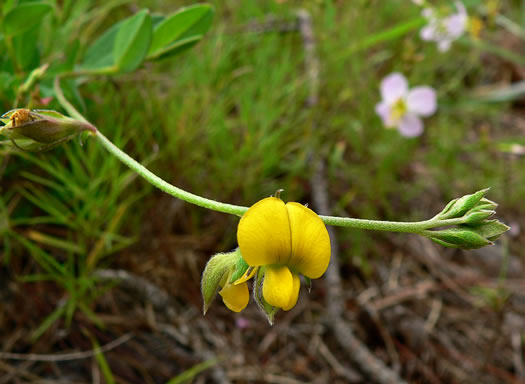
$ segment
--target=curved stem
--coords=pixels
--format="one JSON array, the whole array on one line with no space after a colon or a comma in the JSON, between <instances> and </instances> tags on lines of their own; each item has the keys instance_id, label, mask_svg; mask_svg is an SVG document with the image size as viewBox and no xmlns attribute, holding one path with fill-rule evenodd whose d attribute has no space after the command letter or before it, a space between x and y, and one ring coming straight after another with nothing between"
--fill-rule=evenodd
<instances>
[{"instance_id":1,"label":"curved stem","mask_svg":"<svg viewBox=\"0 0 525 384\"><path fill-rule=\"evenodd\" d=\"M205 198L183 190L167 182L154 174L146 168L117 147L98 130L96 135L100 143L112 154L150 183L161 190L173 196L190 203L206 208L221 212L242 216L248 208L246 207L228 204Z\"/></svg>"},{"instance_id":2,"label":"curved stem","mask_svg":"<svg viewBox=\"0 0 525 384\"><path fill-rule=\"evenodd\" d=\"M86 118L79 112L77 110L65 97L61 88L60 83L60 76L56 76L54 80L54 90L58 101L64 109L68 112L70 116L76 119L86 123L88 122Z\"/></svg>"},{"instance_id":3,"label":"curved stem","mask_svg":"<svg viewBox=\"0 0 525 384\"><path fill-rule=\"evenodd\" d=\"M66 72L60 74L60 78L67 78L83 76L93 76L110 75L114 74L118 72L118 68L114 66L110 66L106 67L93 69L78 69L74 71Z\"/></svg>"},{"instance_id":4,"label":"curved stem","mask_svg":"<svg viewBox=\"0 0 525 384\"><path fill-rule=\"evenodd\" d=\"M205 198L183 190L169 183L157 176L117 147L98 130L96 135L101 144L112 154L150 183L161 190L175 197L185 201L199 206L217 211L231 214L241 216L248 210L248 207L228 204ZM437 225L448 225L457 224L454 220L442 221L438 221L434 219L417 222L402 222L382 221L331 216L320 216L324 223L329 225L371 230L398 232L417 233L423 230L434 227Z\"/></svg>"},{"instance_id":5,"label":"curved stem","mask_svg":"<svg viewBox=\"0 0 525 384\"><path fill-rule=\"evenodd\" d=\"M113 155L151 184L163 191L175 197L190 203L209 209L225 213L241 216L248 210L248 207L241 206L224 203L199 196L181 189L171 184L154 174L115 145L99 131L97 130L95 134L100 143ZM415 222L402 222L382 221L331 216L320 216L324 223L328 225L362 229L394 232L417 233L438 226L442 226L459 224L461 219L441 220L434 218L425 221ZM55 91L57 98L60 103L72 117L85 122L87 121L64 96L60 88L59 77L56 77L54 84Z\"/></svg>"}]
</instances>

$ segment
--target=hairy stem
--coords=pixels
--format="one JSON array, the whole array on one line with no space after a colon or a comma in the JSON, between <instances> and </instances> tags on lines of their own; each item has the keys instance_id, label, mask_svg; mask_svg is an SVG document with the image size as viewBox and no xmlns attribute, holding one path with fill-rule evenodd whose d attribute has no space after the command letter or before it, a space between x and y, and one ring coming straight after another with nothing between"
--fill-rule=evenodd
<instances>
[{"instance_id":1,"label":"hairy stem","mask_svg":"<svg viewBox=\"0 0 525 384\"><path fill-rule=\"evenodd\" d=\"M171 184L154 174L115 145L98 130L95 134L99 142L113 155L143 178L154 186L167 193L175 197L190 203L209 209L225 213L241 216L248 210L248 207L224 203L199 196L181 189ZM320 216L324 223L328 225L360 229L395 232L414 233L419 233L425 230L441 226L453 225L461 223L461 219L439 220L435 218L429 220L417 222L401 222L383 221L331 216ZM58 100L62 106L72 117L85 122L87 121L64 96L60 87L60 78L56 76L54 84L55 91Z\"/></svg>"},{"instance_id":2,"label":"hairy stem","mask_svg":"<svg viewBox=\"0 0 525 384\"><path fill-rule=\"evenodd\" d=\"M241 216L248 208L246 207L228 204L205 198L183 190L167 182L154 174L117 147L99 131L96 134L99 141L110 153L116 157L142 177L154 186L171 195L185 201L199 206L217 211Z\"/></svg>"}]
</instances>

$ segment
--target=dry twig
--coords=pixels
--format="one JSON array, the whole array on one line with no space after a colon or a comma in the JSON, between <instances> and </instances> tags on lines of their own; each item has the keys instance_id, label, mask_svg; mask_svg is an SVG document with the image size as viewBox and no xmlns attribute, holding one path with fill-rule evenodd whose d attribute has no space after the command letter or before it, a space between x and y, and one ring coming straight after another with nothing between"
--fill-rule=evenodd
<instances>
[{"instance_id":1,"label":"dry twig","mask_svg":"<svg viewBox=\"0 0 525 384\"><path fill-rule=\"evenodd\" d=\"M330 317L330 324L338 342L349 354L365 373L376 381L382 384L404 383L395 372L374 356L362 342L354 336L351 326L345 321L342 315L344 308L343 293L340 275L339 276L338 248L335 230L330 226L328 229L330 237L332 251L330 264L326 273L327 287L327 306ZM318 96L319 72L319 62L315 52L315 38L311 18L307 10L300 10L297 14L299 22L299 30L303 39L303 45L305 52L306 70L308 75L310 88L307 103L308 109L317 106ZM328 190L324 170L324 161L321 157L314 160L314 172L311 182L313 201L318 213L324 215L330 215L328 200Z\"/></svg>"},{"instance_id":2,"label":"dry twig","mask_svg":"<svg viewBox=\"0 0 525 384\"><path fill-rule=\"evenodd\" d=\"M87 351L58 354L25 354L4 352L0 352L0 359L35 361L44 361L49 362L68 361L89 358L101 353L105 353L130 340L134 336L130 333L128 333L107 344L100 348Z\"/></svg>"}]
</instances>

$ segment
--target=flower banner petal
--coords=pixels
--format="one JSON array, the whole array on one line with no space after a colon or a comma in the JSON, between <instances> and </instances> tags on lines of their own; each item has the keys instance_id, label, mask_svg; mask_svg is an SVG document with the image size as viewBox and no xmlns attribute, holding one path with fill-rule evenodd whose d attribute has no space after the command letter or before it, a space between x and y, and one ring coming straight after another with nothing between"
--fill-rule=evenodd
<instances>
[{"instance_id":1,"label":"flower banner petal","mask_svg":"<svg viewBox=\"0 0 525 384\"><path fill-rule=\"evenodd\" d=\"M273 306L283 308L288 306L294 291L294 284L292 274L287 266L278 265L276 266L268 266L266 269L263 285L263 296L267 303Z\"/></svg>"},{"instance_id":2,"label":"flower banner petal","mask_svg":"<svg viewBox=\"0 0 525 384\"><path fill-rule=\"evenodd\" d=\"M242 217L239 223L237 234L237 238L243 259L251 266L258 266L270 264L286 264L289 259L291 250L290 227L287 210L283 201L275 197L270 197L261 200L253 205Z\"/></svg>"},{"instance_id":3,"label":"flower banner petal","mask_svg":"<svg viewBox=\"0 0 525 384\"><path fill-rule=\"evenodd\" d=\"M289 217L291 232L292 246L291 257L288 265L298 272L310 278L319 278L326 270L330 260L331 248L329 235L325 225L317 214L308 208L298 203L291 202L286 205Z\"/></svg>"}]
</instances>

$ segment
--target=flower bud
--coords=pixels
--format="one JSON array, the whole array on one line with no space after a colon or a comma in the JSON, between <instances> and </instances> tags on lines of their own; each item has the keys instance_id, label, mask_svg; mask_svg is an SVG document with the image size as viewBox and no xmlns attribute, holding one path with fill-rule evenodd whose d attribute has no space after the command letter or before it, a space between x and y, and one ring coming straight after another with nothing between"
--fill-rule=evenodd
<instances>
[{"instance_id":1,"label":"flower bud","mask_svg":"<svg viewBox=\"0 0 525 384\"><path fill-rule=\"evenodd\" d=\"M476 232L465 226L461 226L459 227L427 232L425 235L435 242L443 246L452 248L475 249L483 247L492 244L492 242Z\"/></svg>"},{"instance_id":2,"label":"flower bud","mask_svg":"<svg viewBox=\"0 0 525 384\"><path fill-rule=\"evenodd\" d=\"M476 208L490 210L495 210L498 206L498 204L492 201L485 198L482 198L478 204L477 203Z\"/></svg>"},{"instance_id":3,"label":"flower bud","mask_svg":"<svg viewBox=\"0 0 525 384\"><path fill-rule=\"evenodd\" d=\"M466 195L458 199L452 200L438 216L438 218L443 220L448 219L457 218L463 216L467 212L479 204L483 197L488 192L489 188L487 188L470 195ZM484 199L488 202L493 203L488 200Z\"/></svg>"},{"instance_id":4,"label":"flower bud","mask_svg":"<svg viewBox=\"0 0 525 384\"><path fill-rule=\"evenodd\" d=\"M6 113L0 117L1 121L6 124L0 128L0 134L6 135L17 148L24 150L43 150L51 148L74 137L84 131L96 132L96 128L89 123L73 119L65 116L55 111L45 110L16 109Z\"/></svg>"},{"instance_id":5,"label":"flower bud","mask_svg":"<svg viewBox=\"0 0 525 384\"><path fill-rule=\"evenodd\" d=\"M243 259L239 248L229 253L219 253L210 258L203 272L201 283L201 291L203 298L203 311L205 315L207 311L218 292L222 296L224 304L232 311L239 312L248 304L249 298L249 294L246 279L242 276L249 272L249 267ZM254 274L256 271L252 269Z\"/></svg>"},{"instance_id":6,"label":"flower bud","mask_svg":"<svg viewBox=\"0 0 525 384\"><path fill-rule=\"evenodd\" d=\"M203 273L201 283L201 291L203 298L203 312L206 313L213 300L216 296L219 290L225 283L231 270L236 264L240 253L236 250L229 253L220 253L211 257L206 266Z\"/></svg>"},{"instance_id":7,"label":"flower bud","mask_svg":"<svg viewBox=\"0 0 525 384\"><path fill-rule=\"evenodd\" d=\"M458 227L432 231L427 231L423 234L435 242L446 247L468 249L474 249L493 244L502 234L511 228L497 220L488 220L484 219L476 223L477 218L487 214L484 210L480 212L475 212L470 216L466 216L472 218L472 223L459 225ZM493 214L491 210L489 215ZM479 214L479 217L475 217Z\"/></svg>"},{"instance_id":8,"label":"flower bud","mask_svg":"<svg viewBox=\"0 0 525 384\"><path fill-rule=\"evenodd\" d=\"M476 207L476 208L469 211L465 214L464 219L464 223L467 224L478 224L492 216L496 213L494 210L479 209L479 207Z\"/></svg>"},{"instance_id":9,"label":"flower bud","mask_svg":"<svg viewBox=\"0 0 525 384\"><path fill-rule=\"evenodd\" d=\"M496 240L504 233L510 229L510 227L504 224L499 221L494 219L495 220L486 220L476 225L462 226L467 228L491 242Z\"/></svg>"}]
</instances>

